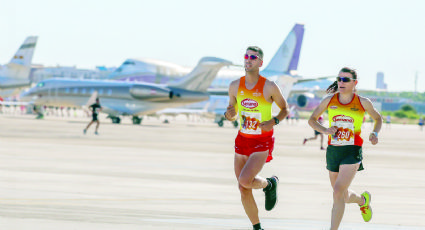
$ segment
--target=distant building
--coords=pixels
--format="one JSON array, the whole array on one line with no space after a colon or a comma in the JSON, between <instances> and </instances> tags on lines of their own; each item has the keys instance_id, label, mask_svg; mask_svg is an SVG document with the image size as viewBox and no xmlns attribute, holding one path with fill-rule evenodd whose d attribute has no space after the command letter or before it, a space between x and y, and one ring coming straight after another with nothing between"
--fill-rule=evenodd
<instances>
[{"instance_id":1,"label":"distant building","mask_svg":"<svg viewBox=\"0 0 425 230\"><path fill-rule=\"evenodd\" d=\"M384 73L382 72L378 72L377 74L376 89L381 90L387 90L387 85L384 81Z\"/></svg>"}]
</instances>

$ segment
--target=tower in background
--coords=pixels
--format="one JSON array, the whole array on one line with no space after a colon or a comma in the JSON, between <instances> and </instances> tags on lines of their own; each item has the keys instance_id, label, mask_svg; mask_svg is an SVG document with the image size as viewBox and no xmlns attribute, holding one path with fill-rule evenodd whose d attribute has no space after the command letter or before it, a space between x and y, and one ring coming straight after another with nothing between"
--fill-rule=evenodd
<instances>
[{"instance_id":1,"label":"tower in background","mask_svg":"<svg viewBox=\"0 0 425 230\"><path fill-rule=\"evenodd\" d=\"M377 75L376 85L376 89L383 90L387 90L387 85L384 81L384 73L382 72L378 72Z\"/></svg>"}]
</instances>

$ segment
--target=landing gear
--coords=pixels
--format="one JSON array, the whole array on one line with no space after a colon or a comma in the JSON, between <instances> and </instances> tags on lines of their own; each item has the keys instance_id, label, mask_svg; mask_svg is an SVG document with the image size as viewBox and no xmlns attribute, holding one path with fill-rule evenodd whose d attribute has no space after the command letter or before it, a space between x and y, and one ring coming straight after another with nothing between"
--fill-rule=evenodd
<instances>
[{"instance_id":1,"label":"landing gear","mask_svg":"<svg viewBox=\"0 0 425 230\"><path fill-rule=\"evenodd\" d=\"M222 119L220 119L217 123L219 127L223 127L224 123L224 119L225 120L223 117Z\"/></svg>"},{"instance_id":2,"label":"landing gear","mask_svg":"<svg viewBox=\"0 0 425 230\"><path fill-rule=\"evenodd\" d=\"M225 120L227 120L223 117L219 118L216 122L217 123L219 127L223 127L224 123ZM237 120L236 120L232 122L231 122L235 128L238 128L239 124Z\"/></svg>"},{"instance_id":3,"label":"landing gear","mask_svg":"<svg viewBox=\"0 0 425 230\"><path fill-rule=\"evenodd\" d=\"M137 125L141 124L142 118L140 118L137 116L133 116L132 119L133 124Z\"/></svg>"},{"instance_id":4,"label":"landing gear","mask_svg":"<svg viewBox=\"0 0 425 230\"><path fill-rule=\"evenodd\" d=\"M111 118L112 122L112 123L117 124L119 124L121 121L122 120L118 117L112 116L108 117Z\"/></svg>"}]
</instances>

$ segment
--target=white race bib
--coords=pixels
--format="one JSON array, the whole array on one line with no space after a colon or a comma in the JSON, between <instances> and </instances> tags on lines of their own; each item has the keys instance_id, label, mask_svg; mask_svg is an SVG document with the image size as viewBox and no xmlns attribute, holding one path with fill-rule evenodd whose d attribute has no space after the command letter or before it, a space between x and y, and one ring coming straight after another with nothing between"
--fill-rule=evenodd
<instances>
[{"instance_id":1,"label":"white race bib","mask_svg":"<svg viewBox=\"0 0 425 230\"><path fill-rule=\"evenodd\" d=\"M352 122L344 121L335 121L337 122L332 122L332 126L337 126L338 128L337 132L333 135L331 135L331 142L329 142L333 145L354 145L354 125Z\"/></svg>"},{"instance_id":2,"label":"white race bib","mask_svg":"<svg viewBox=\"0 0 425 230\"><path fill-rule=\"evenodd\" d=\"M241 127L240 132L247 134L261 134L261 130L259 127L259 125L261 121L261 113L249 112L245 111L241 111Z\"/></svg>"}]
</instances>

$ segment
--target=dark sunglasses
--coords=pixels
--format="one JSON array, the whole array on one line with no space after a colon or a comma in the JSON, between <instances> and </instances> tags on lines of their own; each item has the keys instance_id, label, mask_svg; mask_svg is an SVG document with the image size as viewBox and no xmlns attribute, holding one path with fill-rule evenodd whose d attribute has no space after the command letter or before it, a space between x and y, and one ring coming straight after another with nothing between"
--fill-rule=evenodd
<instances>
[{"instance_id":1,"label":"dark sunglasses","mask_svg":"<svg viewBox=\"0 0 425 230\"><path fill-rule=\"evenodd\" d=\"M337 81L340 82L351 82L353 79L354 81L354 79L347 77L337 77Z\"/></svg>"},{"instance_id":2,"label":"dark sunglasses","mask_svg":"<svg viewBox=\"0 0 425 230\"><path fill-rule=\"evenodd\" d=\"M258 58L258 59L260 58L256 55L251 55L245 54L244 59L248 59L255 60Z\"/></svg>"}]
</instances>

